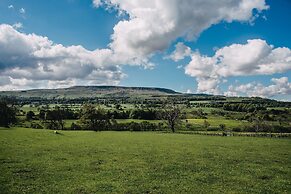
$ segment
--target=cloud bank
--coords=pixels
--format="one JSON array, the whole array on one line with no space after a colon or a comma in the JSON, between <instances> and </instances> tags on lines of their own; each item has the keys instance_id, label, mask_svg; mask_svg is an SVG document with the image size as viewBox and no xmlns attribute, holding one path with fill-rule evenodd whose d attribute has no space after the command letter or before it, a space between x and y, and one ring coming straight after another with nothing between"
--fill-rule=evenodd
<instances>
[{"instance_id":1,"label":"cloud bank","mask_svg":"<svg viewBox=\"0 0 291 194\"><path fill-rule=\"evenodd\" d=\"M235 21L244 22L253 22L257 14L264 10L269 9L264 0L222 0L218 1L206 0L148 0L144 1L138 0L93 0L95 7L102 7L108 9L115 9L121 13L126 14L128 17L117 23L111 36L111 42L107 48L90 51L79 45L66 47L60 44L57 44L45 37L34 34L29 34L21 33L11 26L4 24L0 25L0 90L14 89L18 89L67 86L79 84L118 84L121 79L125 76L122 72L121 65L140 65L146 67L151 67L154 65L150 62L150 58L156 53L167 49L176 39L180 37L190 41L197 39L201 32L214 25L221 22L231 22ZM199 74L193 73L194 65L189 65L189 75L194 76L198 76L201 91L206 91L211 88L215 92L215 87L218 83L221 76L216 74L205 76ZM178 53L172 58L180 59L184 55L188 55L189 49L181 48L181 52L184 49L184 54ZM194 53L191 58L194 60L208 61L209 59ZM209 60L205 68L212 70L211 63ZM181 45L177 45L177 48L184 47ZM20 11L24 14L24 9Z\"/></svg>"},{"instance_id":2,"label":"cloud bank","mask_svg":"<svg viewBox=\"0 0 291 194\"><path fill-rule=\"evenodd\" d=\"M279 78L272 78L271 80L272 84L268 86L264 86L263 84L253 82L253 83L244 84L236 86L233 85L229 86L229 91L224 93L226 94L224 95L230 96L245 95L250 96L269 97L273 97L277 95L291 95L291 84L288 79L287 77L283 77Z\"/></svg>"},{"instance_id":3,"label":"cloud bank","mask_svg":"<svg viewBox=\"0 0 291 194\"><path fill-rule=\"evenodd\" d=\"M2 24L0 27L0 74L1 78L0 83L1 89L11 89L35 87L58 87L67 82L64 86L77 84L83 82L91 84L117 84L124 75L112 57L112 51L108 49L104 49L91 51L87 50L81 46L72 46L66 47L60 44L56 44L54 43L46 37L40 36L33 34L28 34L20 33L10 25Z\"/></svg>"},{"instance_id":4,"label":"cloud bank","mask_svg":"<svg viewBox=\"0 0 291 194\"><path fill-rule=\"evenodd\" d=\"M219 85L224 78L235 76L264 75L271 75L277 73L283 73L291 69L291 51L289 48L283 47L274 48L274 46L267 44L266 40L256 39L248 40L246 44L234 44L218 49L212 57L202 55L198 52L194 52L191 56L191 61L185 68L185 74L195 77L198 83L198 92L217 93L222 93L219 89Z\"/></svg>"}]
</instances>

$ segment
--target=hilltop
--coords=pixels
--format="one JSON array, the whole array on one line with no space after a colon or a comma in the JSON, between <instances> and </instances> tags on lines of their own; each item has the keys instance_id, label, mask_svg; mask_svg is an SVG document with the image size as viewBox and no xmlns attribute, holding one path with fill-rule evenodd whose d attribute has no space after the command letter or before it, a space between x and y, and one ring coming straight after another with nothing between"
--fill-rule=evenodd
<instances>
[{"instance_id":1,"label":"hilltop","mask_svg":"<svg viewBox=\"0 0 291 194\"><path fill-rule=\"evenodd\" d=\"M175 95L182 94L173 90L164 88L148 87L135 87L113 86L74 86L69 88L49 89L35 89L31 90L11 91L4 91L0 92L0 96L5 96L21 98L36 98L55 99L59 99L66 98L70 99L79 98L110 97L131 97L135 96L137 97L146 96L144 97L153 96L160 96Z\"/></svg>"}]
</instances>

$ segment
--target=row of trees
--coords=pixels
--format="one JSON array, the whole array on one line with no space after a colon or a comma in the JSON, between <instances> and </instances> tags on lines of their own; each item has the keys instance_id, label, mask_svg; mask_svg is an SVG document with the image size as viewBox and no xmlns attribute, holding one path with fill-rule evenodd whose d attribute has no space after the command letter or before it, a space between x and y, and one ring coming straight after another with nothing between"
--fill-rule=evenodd
<instances>
[{"instance_id":1,"label":"row of trees","mask_svg":"<svg viewBox=\"0 0 291 194\"><path fill-rule=\"evenodd\" d=\"M228 111L245 112L252 112L260 110L266 110L266 107L260 104L244 103L224 103L223 108L223 109Z\"/></svg>"},{"instance_id":2,"label":"row of trees","mask_svg":"<svg viewBox=\"0 0 291 194\"><path fill-rule=\"evenodd\" d=\"M152 120L159 120L160 118L161 111L156 109L148 109L150 108L144 109L139 109L141 108L137 109L116 111L118 110L111 111L113 110L107 110L107 111L103 109L102 111L105 116L111 119L131 119ZM84 104L81 110L74 111L71 109L67 108L63 108L56 106L57 111L61 113L58 114L61 114L64 119L72 120L76 119L80 119L83 116L84 112L84 108L89 105ZM31 120L38 120L36 119L44 120L46 115L47 113L48 115L51 111L53 111L48 108L41 108L38 115L37 115L32 111L28 111L26 114L26 120L30 121Z\"/></svg>"},{"instance_id":3,"label":"row of trees","mask_svg":"<svg viewBox=\"0 0 291 194\"><path fill-rule=\"evenodd\" d=\"M103 108L97 107L91 104L84 104L78 114L78 122L73 124L71 128L75 129L96 130L94 131L103 130L109 130L113 128L118 131L118 127L122 128L126 128L126 125L119 124L115 121L114 112L107 111ZM138 119L152 120L155 119L165 120L167 123L169 128L174 132L179 124L181 117L181 110L178 106L172 105L167 105L163 110L158 111L150 109L144 110L136 109L131 112L131 118ZM74 115L68 113L69 109L63 109L57 106L53 109L41 110L39 116L40 119L46 128L53 129L64 129L65 121L63 120L70 119L70 115ZM133 123L128 127L134 130L138 128L145 127L145 129L151 129L156 126L148 122L141 124ZM33 119L37 116L33 112L29 111L26 115L26 119Z\"/></svg>"},{"instance_id":4,"label":"row of trees","mask_svg":"<svg viewBox=\"0 0 291 194\"><path fill-rule=\"evenodd\" d=\"M128 111L107 110L90 104L84 104L80 110L69 109L56 106L53 110L48 107L39 109L39 114L35 115L34 111L28 111L25 118L29 121L41 119L41 123L45 128L56 129L65 129L65 120L78 120L78 122L73 124L71 128L74 129L99 130L111 130L128 129L136 131L143 130L151 130L155 128L162 129L160 124L154 124L147 122L141 124L139 123L121 124L116 122L115 119L126 119L130 118L134 119L155 120L162 120L166 121L168 128L175 132L177 128L180 124L181 118L185 118L180 106L177 106L173 104L163 106L163 109L140 109L140 108ZM248 114L244 114L243 119L252 123L243 129L234 129L236 130L262 132L260 131L272 131L276 130L263 121L279 121L280 131L290 131L286 124L289 119L284 117L285 114L290 115L290 110L257 110ZM4 100L0 100L0 126L8 127L9 125L13 124L17 121L16 117L17 109L14 103ZM192 117L206 119L207 114L200 109L186 113L192 115ZM220 116L232 114L232 112L225 111L216 112L212 111L211 114L222 115ZM249 105L243 107L243 103L236 103L237 106L231 105L232 109L238 109L250 107ZM214 130L206 120L203 127L208 130ZM41 128L38 122L31 122L31 125L36 128ZM218 127L221 131L225 129L225 124Z\"/></svg>"}]
</instances>

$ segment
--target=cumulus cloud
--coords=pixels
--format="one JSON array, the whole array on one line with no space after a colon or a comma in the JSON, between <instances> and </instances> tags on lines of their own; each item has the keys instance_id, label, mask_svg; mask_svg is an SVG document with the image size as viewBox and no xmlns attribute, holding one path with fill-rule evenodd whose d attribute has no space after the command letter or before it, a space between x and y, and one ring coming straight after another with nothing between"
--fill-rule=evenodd
<instances>
[{"instance_id":1,"label":"cumulus cloud","mask_svg":"<svg viewBox=\"0 0 291 194\"><path fill-rule=\"evenodd\" d=\"M12 4L8 6L8 9L14 9L14 6Z\"/></svg>"},{"instance_id":2,"label":"cumulus cloud","mask_svg":"<svg viewBox=\"0 0 291 194\"><path fill-rule=\"evenodd\" d=\"M269 75L277 73L282 73L291 70L291 49L284 47L275 48L271 45L268 45L266 41L259 39L255 39L251 40L248 40L246 44L234 44L218 49L212 57L202 55L198 52L193 53L191 56L191 61L185 68L185 74L195 77L198 83L198 91L201 92L215 93L219 92L218 86L222 79L233 76L265 75Z\"/></svg>"},{"instance_id":3,"label":"cumulus cloud","mask_svg":"<svg viewBox=\"0 0 291 194\"><path fill-rule=\"evenodd\" d=\"M260 83L254 83L256 82L251 83L234 86L234 85L229 86L229 90L225 94L225 95L232 96L243 95L252 96L269 97L273 97L277 95L291 95L291 84L288 79L288 77L282 77L280 78L272 78L271 81L273 84L266 86Z\"/></svg>"},{"instance_id":4,"label":"cumulus cloud","mask_svg":"<svg viewBox=\"0 0 291 194\"><path fill-rule=\"evenodd\" d=\"M35 82L33 86L38 85L44 85L43 80L50 80L51 84L55 82L57 88L62 81L67 81L76 84L83 80L93 84L117 84L124 75L121 70L112 57L112 51L109 49L104 49L91 51L87 50L81 46L72 46L66 47L60 44L56 44L54 43L46 37L40 36L33 34L27 34L21 33L16 30L11 25L2 24L0 27L0 76L5 78L5 80L9 79L10 87L15 88L19 86L23 86L22 83L31 87L32 82ZM1 88L7 88L2 84ZM18 83L19 79L21 84ZM3 83L8 83L7 81Z\"/></svg>"},{"instance_id":5,"label":"cumulus cloud","mask_svg":"<svg viewBox=\"0 0 291 194\"><path fill-rule=\"evenodd\" d=\"M169 58L176 62L180 60L182 60L186 57L191 55L192 51L190 47L186 46L184 43L180 42L175 45L175 49L173 53L168 57L166 58Z\"/></svg>"},{"instance_id":6,"label":"cumulus cloud","mask_svg":"<svg viewBox=\"0 0 291 194\"><path fill-rule=\"evenodd\" d=\"M253 20L254 13L258 13L269 8L263 0L222 0L218 1L206 0L149 0L145 1L133 0L93 0L94 6L114 9L127 15L124 19L120 21L114 26L110 44L108 48L94 50L90 51L80 46L72 46L66 47L60 44L56 44L46 37L30 34L20 33L11 26L4 24L0 26L0 76L6 76L16 86L19 80L30 80L20 82L28 85L32 85L31 79L35 85L43 85L43 81L49 80L57 85L67 81L72 84L79 83L84 79L88 83L117 83L124 75L121 71L120 65L141 65L147 68L151 68L154 64L150 62L150 58L156 53L164 50L174 41L180 37L189 40L194 40L199 36L201 32L215 24L223 21L228 22L236 21L247 22ZM23 15L27 12L22 8L18 11ZM215 79L208 87L214 86ZM176 54L177 60L183 56ZM205 80L205 77L201 77L201 82ZM185 55L190 51L186 48Z\"/></svg>"},{"instance_id":7,"label":"cumulus cloud","mask_svg":"<svg viewBox=\"0 0 291 194\"><path fill-rule=\"evenodd\" d=\"M100 6L113 8L128 15L130 19L120 21L114 28L114 32L111 37L112 41L110 47L113 51L126 61L133 58L137 63L142 62L146 63L146 58L154 53L166 49L175 40L179 37L183 37L189 40L193 40L197 38L201 32L213 25L223 21L227 22L238 21L248 21L252 19L254 10L258 12L269 9L264 0L222 0L218 1L206 0L149 0L145 1L131 0L94 0L93 2L96 7Z\"/></svg>"}]
</instances>

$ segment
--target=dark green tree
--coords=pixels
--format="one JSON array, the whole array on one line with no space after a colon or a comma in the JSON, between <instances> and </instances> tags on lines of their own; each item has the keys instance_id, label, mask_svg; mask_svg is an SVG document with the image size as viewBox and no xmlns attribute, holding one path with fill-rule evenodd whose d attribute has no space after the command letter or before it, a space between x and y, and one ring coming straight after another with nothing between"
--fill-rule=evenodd
<instances>
[{"instance_id":1,"label":"dark green tree","mask_svg":"<svg viewBox=\"0 0 291 194\"><path fill-rule=\"evenodd\" d=\"M47 128L56 130L58 129L63 130L64 128L65 123L64 119L64 112L60 107L56 106L53 110L46 110L45 115L45 119L43 121L45 124Z\"/></svg>"},{"instance_id":2,"label":"dark green tree","mask_svg":"<svg viewBox=\"0 0 291 194\"><path fill-rule=\"evenodd\" d=\"M29 121L34 119L35 115L33 111L28 111L26 114L26 120L28 120Z\"/></svg>"},{"instance_id":3,"label":"dark green tree","mask_svg":"<svg viewBox=\"0 0 291 194\"><path fill-rule=\"evenodd\" d=\"M219 124L219 127L221 131L224 131L226 127L226 125L224 124Z\"/></svg>"},{"instance_id":4,"label":"dark green tree","mask_svg":"<svg viewBox=\"0 0 291 194\"><path fill-rule=\"evenodd\" d=\"M85 104L82 108L80 114L81 115L80 122L83 127L84 128L88 130L92 130L96 131L105 130L110 126L110 121L108 115L107 115L105 110L99 107L97 109L94 105L90 104Z\"/></svg>"},{"instance_id":5,"label":"dark green tree","mask_svg":"<svg viewBox=\"0 0 291 194\"><path fill-rule=\"evenodd\" d=\"M17 109L12 105L10 103L10 106L6 100L0 100L0 126L4 127L8 127L12 124L16 123L17 119L16 120L16 115Z\"/></svg>"}]
</instances>

